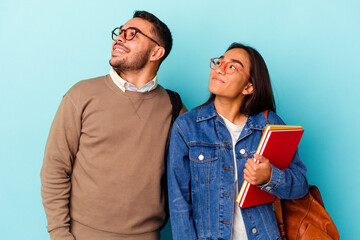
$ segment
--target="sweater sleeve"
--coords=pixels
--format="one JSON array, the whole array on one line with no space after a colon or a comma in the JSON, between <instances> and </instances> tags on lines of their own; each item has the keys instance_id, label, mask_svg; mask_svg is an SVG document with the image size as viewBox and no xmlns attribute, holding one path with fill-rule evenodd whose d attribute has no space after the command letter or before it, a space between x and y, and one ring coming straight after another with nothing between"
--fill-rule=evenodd
<instances>
[{"instance_id":1,"label":"sweater sleeve","mask_svg":"<svg viewBox=\"0 0 360 240\"><path fill-rule=\"evenodd\" d=\"M69 96L65 95L54 118L50 131L46 146L42 169L41 170L41 193L44 207L47 218L48 224L47 228L52 240L75 240L74 236L70 232L70 225L69 202L71 183L70 178L72 171L72 166L78 149L81 126L81 114L76 108Z\"/></svg>"}]
</instances>

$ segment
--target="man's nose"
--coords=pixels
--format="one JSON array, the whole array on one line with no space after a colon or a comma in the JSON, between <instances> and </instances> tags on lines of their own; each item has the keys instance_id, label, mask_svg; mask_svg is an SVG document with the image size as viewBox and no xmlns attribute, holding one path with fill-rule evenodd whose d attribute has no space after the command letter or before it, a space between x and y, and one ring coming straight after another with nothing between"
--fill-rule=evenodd
<instances>
[{"instance_id":1,"label":"man's nose","mask_svg":"<svg viewBox=\"0 0 360 240\"><path fill-rule=\"evenodd\" d=\"M126 40L124 36L124 32L121 32L120 34L116 36L115 41L125 42Z\"/></svg>"}]
</instances>

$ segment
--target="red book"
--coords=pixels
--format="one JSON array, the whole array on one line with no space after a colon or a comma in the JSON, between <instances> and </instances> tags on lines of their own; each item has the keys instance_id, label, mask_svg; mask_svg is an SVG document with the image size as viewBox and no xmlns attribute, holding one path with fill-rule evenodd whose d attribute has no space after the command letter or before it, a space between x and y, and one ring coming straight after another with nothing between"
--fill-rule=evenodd
<instances>
[{"instance_id":1,"label":"red book","mask_svg":"<svg viewBox=\"0 0 360 240\"><path fill-rule=\"evenodd\" d=\"M282 170L288 168L293 158L304 131L301 126L287 125L267 125L259 144L256 153L268 158L271 164ZM244 180L236 201L239 202L239 207L244 208L267 203L275 201L276 196L269 193L263 190L258 186L249 184L246 180Z\"/></svg>"}]
</instances>

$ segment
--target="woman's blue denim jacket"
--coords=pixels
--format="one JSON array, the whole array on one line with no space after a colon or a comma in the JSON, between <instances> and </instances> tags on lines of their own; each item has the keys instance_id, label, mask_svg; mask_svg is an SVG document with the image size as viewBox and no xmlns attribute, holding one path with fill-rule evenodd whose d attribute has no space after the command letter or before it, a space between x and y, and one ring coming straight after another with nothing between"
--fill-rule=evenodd
<instances>
[{"instance_id":1,"label":"woman's blue denim jacket","mask_svg":"<svg viewBox=\"0 0 360 240\"><path fill-rule=\"evenodd\" d=\"M169 147L167 169L170 214L172 231L174 240L217 239L231 240L234 200L234 162L232 141L223 119L216 113L213 102L202 107L193 110L178 117L173 126ZM306 169L297 152L294 157L288 169L282 170L272 166L272 175L269 182L261 186L262 189L283 199L291 199L303 197L308 192L308 185L306 177ZM265 115L261 113L255 116L249 116L235 147L239 186L244 181L243 175L244 165L248 158L252 158L256 150L266 124L285 124L274 112L269 112L267 121ZM264 204L257 206L241 209L247 233L248 239L280 239L278 228L272 204Z\"/></svg>"}]
</instances>

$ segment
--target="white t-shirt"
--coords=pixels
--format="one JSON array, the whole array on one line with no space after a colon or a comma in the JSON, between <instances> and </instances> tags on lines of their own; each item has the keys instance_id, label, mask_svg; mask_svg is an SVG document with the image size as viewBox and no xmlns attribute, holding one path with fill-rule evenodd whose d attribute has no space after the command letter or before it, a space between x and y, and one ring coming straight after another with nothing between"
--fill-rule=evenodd
<instances>
[{"instance_id":1,"label":"white t-shirt","mask_svg":"<svg viewBox=\"0 0 360 240\"><path fill-rule=\"evenodd\" d=\"M230 121L219 114L223 119L227 128L231 135L232 139L233 146L234 164L234 170L235 168L234 177L235 188L234 191L234 207L233 222L231 240L248 240L247 235L241 211L236 199L239 192L238 181L238 177L237 166L236 157L235 146L238 139L243 129L245 124L241 125L236 125L231 122Z\"/></svg>"}]
</instances>

